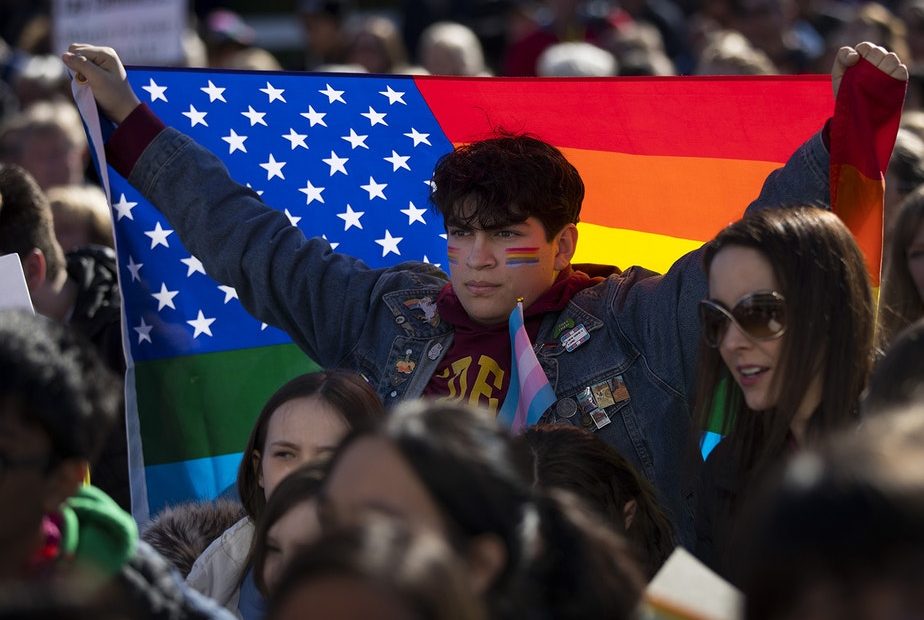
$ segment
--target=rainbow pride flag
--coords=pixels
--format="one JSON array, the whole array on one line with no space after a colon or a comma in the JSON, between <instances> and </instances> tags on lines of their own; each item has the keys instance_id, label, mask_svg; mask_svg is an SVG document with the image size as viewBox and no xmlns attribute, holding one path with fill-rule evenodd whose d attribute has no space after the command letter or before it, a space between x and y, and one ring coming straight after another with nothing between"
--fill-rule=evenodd
<instances>
[{"instance_id":1,"label":"rainbow pride flag","mask_svg":"<svg viewBox=\"0 0 924 620\"><path fill-rule=\"evenodd\" d=\"M490 136L498 129L529 133L558 146L581 173L587 187L576 262L592 262L666 270L676 258L711 238L721 227L740 217L770 171L780 166L797 146L822 127L832 108L828 76L586 79L493 79L242 72L188 69L130 68L128 78L143 101L169 125L177 127L222 157L234 179L250 185L307 235L324 235L338 251L361 257L374 267L415 259L447 267L450 261L439 215L426 207L430 177L436 160L457 145ZM109 184L123 295L127 406L134 514L141 522L170 503L217 496L233 486L240 454L264 398L291 376L317 367L281 331L256 321L241 307L234 289L215 282L181 244L168 221L104 162L100 136L93 146ZM81 108L88 127L100 126L93 105ZM530 260L527 247L515 260Z\"/></svg>"},{"instance_id":2,"label":"rainbow pride flag","mask_svg":"<svg viewBox=\"0 0 924 620\"><path fill-rule=\"evenodd\" d=\"M884 176L894 145L901 118L901 111L907 83L885 75L866 60L861 60L857 66L845 74L840 86L836 103L836 111L830 127L830 177L832 208L852 231L867 261L867 266L873 285L878 287L880 279L883 227Z\"/></svg>"}]
</instances>

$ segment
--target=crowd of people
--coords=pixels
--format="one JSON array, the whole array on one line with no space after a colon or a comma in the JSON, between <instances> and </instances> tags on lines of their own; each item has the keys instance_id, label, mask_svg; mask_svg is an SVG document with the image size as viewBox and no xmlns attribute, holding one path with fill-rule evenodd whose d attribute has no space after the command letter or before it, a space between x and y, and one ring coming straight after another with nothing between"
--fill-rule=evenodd
<instances>
[{"instance_id":1,"label":"crowd of people","mask_svg":"<svg viewBox=\"0 0 924 620\"><path fill-rule=\"evenodd\" d=\"M563 153L534 136L503 135L460 146L437 162L430 201L443 218L453 259L448 274L425 264L374 270L291 226L287 217L232 180L212 153L158 119L133 91L112 49L77 43L60 57L48 56L41 13L0 27L10 46L0 49L0 254L18 254L36 314L0 312L0 617L209 618L383 617L432 619L638 617L646 586L679 545L744 592L746 618L905 618L924 614L924 539L924 310L924 4L911 0L893 5L739 0L699 5L673 1L401 2L402 21L359 11L345 0L298 2L308 42L302 67L285 66L255 44L254 32L241 17L225 9L207 12L189 48L190 65L464 75L630 75L770 73L832 70L834 87L860 61L879 68L863 92L877 92L877 80L907 81L909 94L886 180L883 279L877 292L851 230L829 210L829 129L820 127L767 182L739 219L661 275L637 266L587 270L573 264L585 184ZM121 308L109 205L94 180L80 120L69 98L65 67L79 77L117 128L107 143L114 167L166 216L186 247L262 321L282 328L325 370L294 377L276 390L258 413L240 463L234 497L172 506L140 525L131 518L124 407ZM522 297L525 328L556 397L539 424L514 437L494 419L512 384L508 316ZM463 361L489 358L499 381L481 394L476 391L478 366ZM406 352L401 340L422 354L397 385L388 372ZM430 295L437 322L415 316L404 301ZM567 350L561 334L580 323L593 335ZM528 265L509 260L510 248L535 248ZM336 317L337 330L326 329L316 317ZM469 386L451 400L449 384ZM351 283L334 293L329 281ZM703 442L705 429L722 440Z\"/></svg>"}]
</instances>

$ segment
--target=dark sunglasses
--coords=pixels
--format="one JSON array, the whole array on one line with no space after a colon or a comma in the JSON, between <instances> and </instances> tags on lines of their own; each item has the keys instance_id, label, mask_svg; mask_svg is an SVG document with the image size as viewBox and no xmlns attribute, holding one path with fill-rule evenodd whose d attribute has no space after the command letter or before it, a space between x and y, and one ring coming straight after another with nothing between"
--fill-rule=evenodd
<instances>
[{"instance_id":1,"label":"dark sunglasses","mask_svg":"<svg viewBox=\"0 0 924 620\"><path fill-rule=\"evenodd\" d=\"M737 302L730 311L723 305L715 301L707 299L700 301L699 313L702 332L707 344L712 347L718 347L726 333L730 322L734 323L740 331L753 340L760 341L772 340L781 337L786 329L785 301L782 295L773 291L759 291L747 295Z\"/></svg>"}]
</instances>

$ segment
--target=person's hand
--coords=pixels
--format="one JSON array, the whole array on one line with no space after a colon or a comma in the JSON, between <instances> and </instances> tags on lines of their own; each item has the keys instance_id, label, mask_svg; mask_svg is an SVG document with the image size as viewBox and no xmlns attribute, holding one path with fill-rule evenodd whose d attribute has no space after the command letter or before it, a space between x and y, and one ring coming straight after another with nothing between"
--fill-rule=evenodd
<instances>
[{"instance_id":1,"label":"person's hand","mask_svg":"<svg viewBox=\"0 0 924 620\"><path fill-rule=\"evenodd\" d=\"M832 82L835 99L837 95L841 81L846 70L857 63L862 57L888 76L898 80L905 81L909 80L909 73L907 68L895 53L888 52L885 48L869 42L862 42L854 48L848 47L841 47L838 51L832 71Z\"/></svg>"},{"instance_id":2,"label":"person's hand","mask_svg":"<svg viewBox=\"0 0 924 620\"><path fill-rule=\"evenodd\" d=\"M62 59L66 66L78 74L78 82L82 76L91 89L96 100L106 115L114 122L121 123L134 109L140 102L127 80L127 74L116 52L111 48L94 46L83 44L71 44L67 53L62 54Z\"/></svg>"}]
</instances>

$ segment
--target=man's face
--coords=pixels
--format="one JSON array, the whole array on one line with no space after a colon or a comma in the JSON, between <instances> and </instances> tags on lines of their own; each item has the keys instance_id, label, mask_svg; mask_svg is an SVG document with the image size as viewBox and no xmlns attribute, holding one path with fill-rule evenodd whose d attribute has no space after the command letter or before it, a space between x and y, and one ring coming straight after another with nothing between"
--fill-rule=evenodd
<instances>
[{"instance_id":1,"label":"man's face","mask_svg":"<svg viewBox=\"0 0 924 620\"><path fill-rule=\"evenodd\" d=\"M573 251L573 242L576 238L576 228L569 224L549 242L541 222L536 217L529 217L526 221L491 230L485 230L453 225L448 226L448 249L450 268L450 278L454 291L470 318L481 324L495 324L507 321L518 297L524 297L524 307L528 307L553 284L559 272L569 264Z\"/></svg>"},{"instance_id":2,"label":"man's face","mask_svg":"<svg viewBox=\"0 0 924 620\"><path fill-rule=\"evenodd\" d=\"M19 161L20 165L31 173L43 190L57 186L81 183L83 176L83 150L78 146L73 145L69 139L62 133L54 131L34 132L29 142L24 148Z\"/></svg>"}]
</instances>

